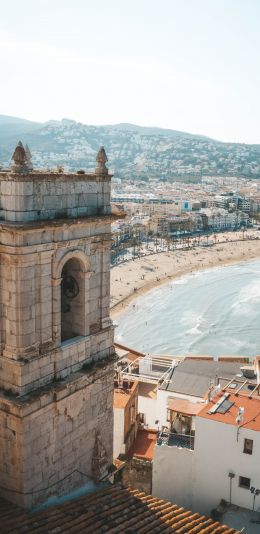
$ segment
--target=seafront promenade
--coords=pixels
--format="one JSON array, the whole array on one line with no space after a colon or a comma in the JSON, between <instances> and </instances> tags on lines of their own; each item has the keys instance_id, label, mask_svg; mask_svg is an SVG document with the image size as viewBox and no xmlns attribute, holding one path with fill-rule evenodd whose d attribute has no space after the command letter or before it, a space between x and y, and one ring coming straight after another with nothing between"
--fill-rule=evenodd
<instances>
[{"instance_id":1,"label":"seafront promenade","mask_svg":"<svg viewBox=\"0 0 260 534\"><path fill-rule=\"evenodd\" d=\"M260 232L252 230L247 232L247 236L243 240L242 232L218 234L216 242L209 247L201 246L192 246L188 249L177 249L173 251L162 252L134 259L134 260L119 264L111 269L111 313L113 318L122 311L129 303L133 299L151 289L170 280L195 271L202 270L222 265L233 264L260 258Z\"/></svg>"}]
</instances>

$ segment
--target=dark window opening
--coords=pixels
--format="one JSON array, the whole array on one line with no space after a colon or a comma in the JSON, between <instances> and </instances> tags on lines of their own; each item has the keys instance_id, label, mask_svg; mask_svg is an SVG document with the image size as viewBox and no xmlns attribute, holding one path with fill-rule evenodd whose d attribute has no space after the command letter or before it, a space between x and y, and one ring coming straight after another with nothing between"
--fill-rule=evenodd
<instances>
[{"instance_id":1,"label":"dark window opening","mask_svg":"<svg viewBox=\"0 0 260 534\"><path fill-rule=\"evenodd\" d=\"M143 413L139 413L139 422L143 424L145 424L145 414Z\"/></svg>"},{"instance_id":2,"label":"dark window opening","mask_svg":"<svg viewBox=\"0 0 260 534\"><path fill-rule=\"evenodd\" d=\"M252 455L253 447L253 440L249 439L244 439L244 448L243 452L246 454L248 454Z\"/></svg>"},{"instance_id":3,"label":"dark window opening","mask_svg":"<svg viewBox=\"0 0 260 534\"><path fill-rule=\"evenodd\" d=\"M247 489L250 489L250 479L246 477L240 476L239 477L239 487Z\"/></svg>"},{"instance_id":4,"label":"dark window opening","mask_svg":"<svg viewBox=\"0 0 260 534\"><path fill-rule=\"evenodd\" d=\"M62 342L80 335L84 335L84 280L82 274L80 263L77 259L70 259L64 266L62 270L61 293L61 340Z\"/></svg>"}]
</instances>

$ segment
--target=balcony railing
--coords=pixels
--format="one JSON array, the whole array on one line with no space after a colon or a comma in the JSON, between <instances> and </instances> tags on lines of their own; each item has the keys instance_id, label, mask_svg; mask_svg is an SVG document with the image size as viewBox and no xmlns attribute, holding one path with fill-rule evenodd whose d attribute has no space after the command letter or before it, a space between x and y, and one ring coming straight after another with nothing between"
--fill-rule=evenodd
<instances>
[{"instance_id":1,"label":"balcony railing","mask_svg":"<svg viewBox=\"0 0 260 534\"><path fill-rule=\"evenodd\" d=\"M167 432L159 432L157 436L157 445L160 446L164 445L189 449L194 451L194 436L190 435L179 434Z\"/></svg>"}]
</instances>

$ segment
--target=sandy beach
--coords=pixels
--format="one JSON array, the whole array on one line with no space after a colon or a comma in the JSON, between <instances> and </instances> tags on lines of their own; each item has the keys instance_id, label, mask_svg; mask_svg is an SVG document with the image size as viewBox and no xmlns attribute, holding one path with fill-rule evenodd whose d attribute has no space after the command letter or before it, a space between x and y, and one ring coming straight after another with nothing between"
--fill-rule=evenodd
<instances>
[{"instance_id":1,"label":"sandy beach","mask_svg":"<svg viewBox=\"0 0 260 534\"><path fill-rule=\"evenodd\" d=\"M198 246L187 250L178 249L173 251L157 253L120 264L111 269L111 315L113 319L135 298L157 286L180 276L199 270L207 269L215 266L233 264L260 258L260 239L251 239L235 241L230 241L236 237L229 233L227 234L218 235L219 242L209 247ZM248 233L248 235L260 237L257 232Z\"/></svg>"}]
</instances>

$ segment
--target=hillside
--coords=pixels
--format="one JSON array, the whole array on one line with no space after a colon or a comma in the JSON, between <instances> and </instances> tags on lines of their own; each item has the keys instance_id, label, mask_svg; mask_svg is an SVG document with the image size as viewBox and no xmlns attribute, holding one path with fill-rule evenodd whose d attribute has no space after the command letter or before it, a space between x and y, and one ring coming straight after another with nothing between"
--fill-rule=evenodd
<instances>
[{"instance_id":1,"label":"hillside","mask_svg":"<svg viewBox=\"0 0 260 534\"><path fill-rule=\"evenodd\" d=\"M68 169L93 169L95 165L95 156L100 145L104 145L108 156L110 169L115 175L123 178L146 179L150 177L159 177L169 179L179 176L230 175L260 178L260 145L252 145L229 143L223 143L198 135L158 128L145 127L129 124L124 124L101 126L90 126L67 119L60 121L49 121L45 123L38 123L0 115L0 162L3 167L8 165L15 145L20 140L29 145L32 153L34 166L49 168L61 165Z\"/></svg>"}]
</instances>

